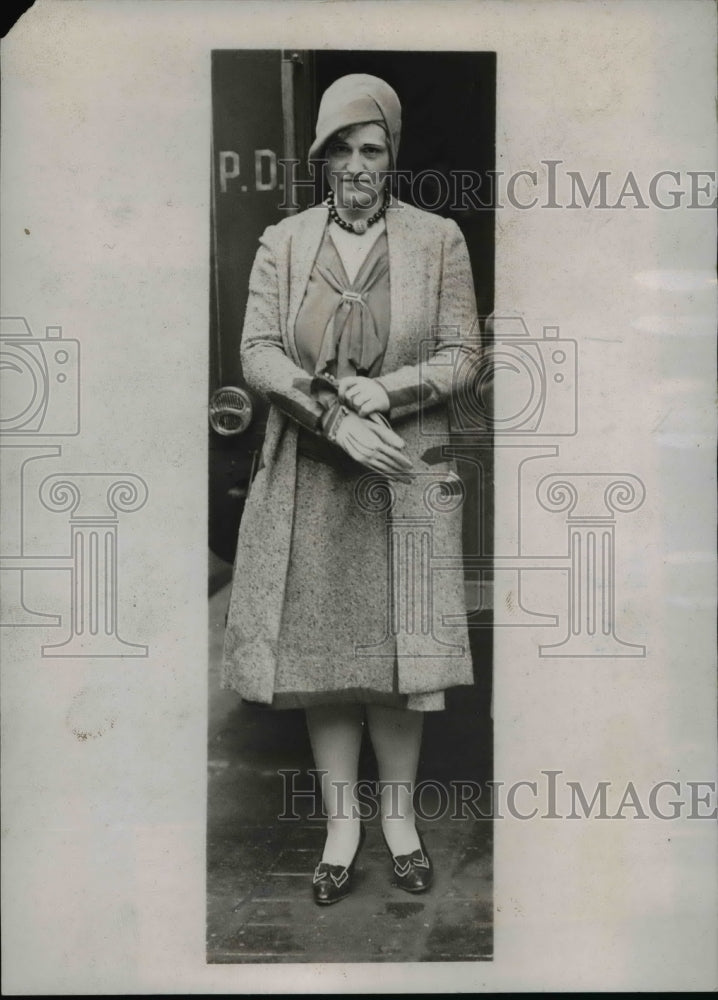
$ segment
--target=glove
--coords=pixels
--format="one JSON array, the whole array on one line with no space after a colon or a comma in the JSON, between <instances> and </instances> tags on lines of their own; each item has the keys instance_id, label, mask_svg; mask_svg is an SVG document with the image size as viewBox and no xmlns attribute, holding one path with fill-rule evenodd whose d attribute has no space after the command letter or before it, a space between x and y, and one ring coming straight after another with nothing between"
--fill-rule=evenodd
<instances>
[{"instance_id":1,"label":"glove","mask_svg":"<svg viewBox=\"0 0 718 1000\"><path fill-rule=\"evenodd\" d=\"M347 405L363 417L375 412L386 413L390 410L390 401L387 393L381 384L373 379L361 376L348 376L339 380L338 387L338 394L339 400Z\"/></svg>"},{"instance_id":2,"label":"glove","mask_svg":"<svg viewBox=\"0 0 718 1000\"><path fill-rule=\"evenodd\" d=\"M334 441L353 459L363 465L390 478L410 483L413 479L413 463L405 453L405 441L381 420L367 419L343 408L343 412L334 419L328 429L328 437Z\"/></svg>"}]
</instances>

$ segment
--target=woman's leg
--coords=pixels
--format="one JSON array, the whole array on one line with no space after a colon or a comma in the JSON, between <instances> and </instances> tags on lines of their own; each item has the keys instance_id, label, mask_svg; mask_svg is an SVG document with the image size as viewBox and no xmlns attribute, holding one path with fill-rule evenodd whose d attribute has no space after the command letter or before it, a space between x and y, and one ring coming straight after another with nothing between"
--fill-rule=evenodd
<instances>
[{"instance_id":1,"label":"woman's leg","mask_svg":"<svg viewBox=\"0 0 718 1000\"><path fill-rule=\"evenodd\" d=\"M321 860L329 864L349 866L359 844L360 824L356 807L356 786L358 775L358 764L363 724L363 706L358 704L317 706L306 710L307 723L316 769L327 773L322 776L322 795L327 818L327 839Z\"/></svg>"},{"instance_id":2,"label":"woman's leg","mask_svg":"<svg viewBox=\"0 0 718 1000\"><path fill-rule=\"evenodd\" d=\"M420 847L414 821L413 796L419 757L424 712L392 708L376 705L367 705L367 716L370 735L377 759L381 789L382 828L390 851L395 855L404 855L412 852Z\"/></svg>"}]
</instances>

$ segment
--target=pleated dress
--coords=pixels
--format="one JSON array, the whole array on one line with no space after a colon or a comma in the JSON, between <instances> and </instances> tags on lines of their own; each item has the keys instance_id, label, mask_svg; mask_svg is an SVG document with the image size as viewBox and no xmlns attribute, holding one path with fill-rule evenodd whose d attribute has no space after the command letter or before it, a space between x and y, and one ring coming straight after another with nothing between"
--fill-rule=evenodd
<instances>
[{"instance_id":1,"label":"pleated dress","mask_svg":"<svg viewBox=\"0 0 718 1000\"><path fill-rule=\"evenodd\" d=\"M369 470L354 461L338 446L301 428L298 436L296 490L291 548L278 644L273 708L295 708L337 703L358 702L421 710L444 709L443 691L405 695L398 693L396 655L373 656L371 651L390 634L389 532L386 513L363 505L357 493L358 482ZM351 283L327 227L296 319L295 340L302 365L309 375L327 372L337 378L358 374L377 377L381 369L390 329L390 277L386 232L378 237Z\"/></svg>"}]
</instances>

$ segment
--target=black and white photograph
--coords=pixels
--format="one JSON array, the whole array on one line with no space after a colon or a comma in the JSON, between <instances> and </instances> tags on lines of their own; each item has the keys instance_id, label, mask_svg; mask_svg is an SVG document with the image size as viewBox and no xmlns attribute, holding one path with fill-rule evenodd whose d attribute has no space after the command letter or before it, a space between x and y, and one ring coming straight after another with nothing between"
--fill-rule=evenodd
<instances>
[{"instance_id":1,"label":"black and white photograph","mask_svg":"<svg viewBox=\"0 0 718 1000\"><path fill-rule=\"evenodd\" d=\"M0 648L2 840L2 994L10 996L714 991L718 985L716 546L716 5L709 0L185 0L35 0L2 37L0 184Z\"/></svg>"},{"instance_id":2,"label":"black and white photograph","mask_svg":"<svg viewBox=\"0 0 718 1000\"><path fill-rule=\"evenodd\" d=\"M469 52L217 51L213 53L212 347L214 391L211 400L210 534L215 579L226 580L233 561L234 579L211 597L212 672L232 695L210 691L208 846L208 956L210 961L423 961L492 958L491 780L491 447L490 376L482 349L493 298L493 210L486 194L494 171L495 55ZM328 918L324 907L352 898Z\"/></svg>"}]
</instances>

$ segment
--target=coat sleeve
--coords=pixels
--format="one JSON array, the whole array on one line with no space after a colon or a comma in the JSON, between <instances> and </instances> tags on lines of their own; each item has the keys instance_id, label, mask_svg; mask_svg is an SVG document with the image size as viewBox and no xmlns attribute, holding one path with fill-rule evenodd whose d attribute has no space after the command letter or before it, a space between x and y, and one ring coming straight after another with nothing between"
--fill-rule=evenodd
<instances>
[{"instance_id":1,"label":"coat sleeve","mask_svg":"<svg viewBox=\"0 0 718 1000\"><path fill-rule=\"evenodd\" d=\"M283 412L302 426L313 432L320 433L322 417L335 398L322 397L322 401L300 388L297 383L309 386L311 377L286 354L281 334L279 299L279 278L274 247L275 226L269 226L262 235L250 276L248 298L240 350L244 378L250 387L266 397Z\"/></svg>"},{"instance_id":2,"label":"coat sleeve","mask_svg":"<svg viewBox=\"0 0 718 1000\"><path fill-rule=\"evenodd\" d=\"M464 385L471 366L466 362L479 351L479 329L471 265L464 237L455 221L447 219L442 254L438 324L431 332L432 342L424 348L424 356L417 359L417 364L406 365L392 372L381 375L376 379L388 393L391 408L389 415L392 421L416 413L419 409L445 402Z\"/></svg>"}]
</instances>

